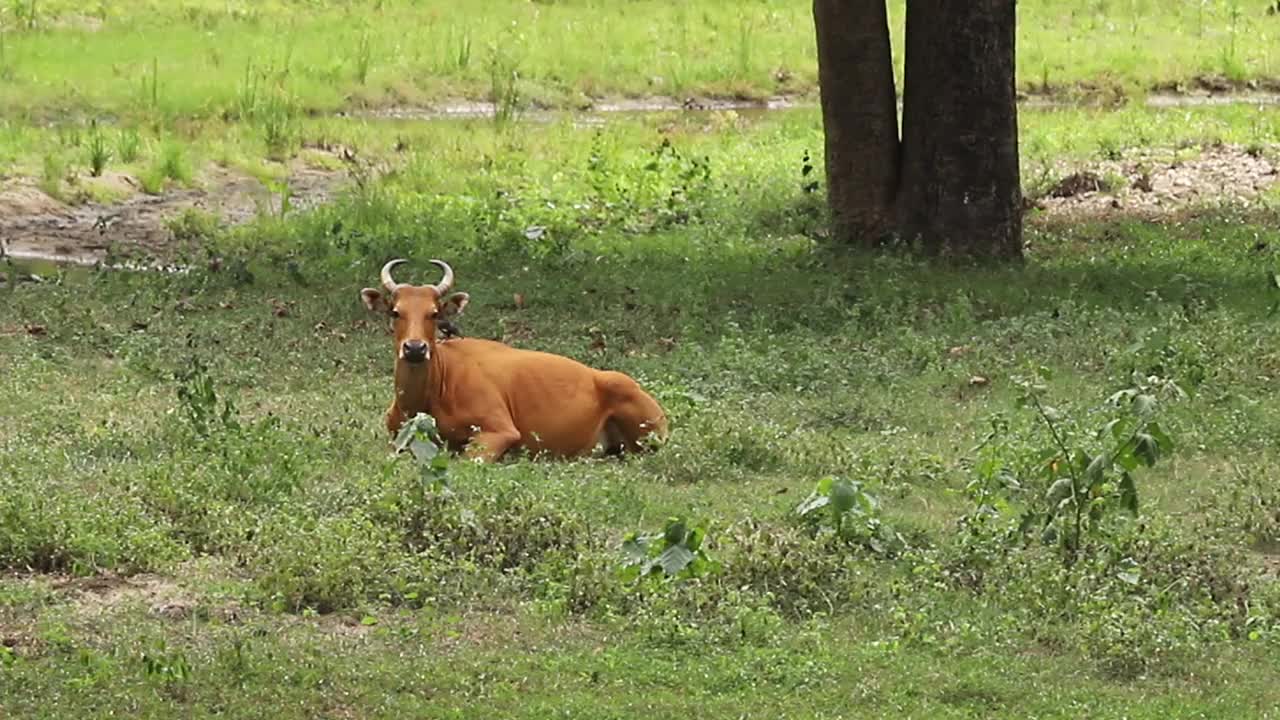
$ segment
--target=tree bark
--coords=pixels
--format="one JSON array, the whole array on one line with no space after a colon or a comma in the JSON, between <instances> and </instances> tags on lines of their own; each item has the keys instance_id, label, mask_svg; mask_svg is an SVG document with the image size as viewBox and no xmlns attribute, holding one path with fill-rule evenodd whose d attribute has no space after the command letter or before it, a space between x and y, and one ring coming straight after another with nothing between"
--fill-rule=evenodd
<instances>
[{"instance_id":1,"label":"tree bark","mask_svg":"<svg viewBox=\"0 0 1280 720\"><path fill-rule=\"evenodd\" d=\"M897 203L900 233L907 242L920 242L928 252L984 257L1020 257L1022 225L1014 68L1015 46L1015 0L908 0L906 18L906 56L901 177Z\"/></svg>"},{"instance_id":2,"label":"tree bark","mask_svg":"<svg viewBox=\"0 0 1280 720\"><path fill-rule=\"evenodd\" d=\"M813 0L819 62L819 83L825 135L825 158L828 198L836 238L842 242L874 246L895 227L894 199L898 188L899 145L895 89L885 0Z\"/></svg>"}]
</instances>

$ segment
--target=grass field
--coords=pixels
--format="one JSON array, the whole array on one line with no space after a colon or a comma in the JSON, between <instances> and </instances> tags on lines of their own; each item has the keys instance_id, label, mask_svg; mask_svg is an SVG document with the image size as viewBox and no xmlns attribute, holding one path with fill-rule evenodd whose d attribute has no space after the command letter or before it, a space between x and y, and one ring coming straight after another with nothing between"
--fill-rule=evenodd
<instances>
[{"instance_id":1,"label":"grass field","mask_svg":"<svg viewBox=\"0 0 1280 720\"><path fill-rule=\"evenodd\" d=\"M809 2L694 3L486 2L458 14L449 3L387 0L369 6L344 3L107 0L90 4L60 0L15 0L0 9L0 157L5 185L27 181L62 203L113 202L140 191L156 194L170 188L201 185L212 166L278 184L299 163L330 169L341 163L309 149L341 142L380 162L392 161L402 135L417 132L387 123L325 116L370 108L438 106L465 100L492 100L503 114L543 107L571 109L618 97L685 96L761 98L778 94L817 101ZM1084 94L1137 99L1149 90L1185 87L1271 87L1278 76L1271 58L1280 23L1262 4L1228 0L1164 3L1141 1L1072 3L1048 0L1020 5L1018 79L1023 90L1066 97ZM1097 130L1073 117L1066 123L1104 150L1147 142L1127 132L1131 126L1160 133L1149 139L1170 145L1207 134L1247 136L1240 144L1264 142L1275 133L1275 118L1239 109L1204 113L1193 107L1193 119L1171 110L1136 122L1124 115L1103 115ZM1036 129L1054 122L1030 122L1027 155L1034 160L1083 149ZM902 6L890 3L895 47L901 48Z\"/></svg>"},{"instance_id":2,"label":"grass field","mask_svg":"<svg viewBox=\"0 0 1280 720\"><path fill-rule=\"evenodd\" d=\"M332 110L350 106L433 103L445 98L489 98L516 72L516 92L531 103L572 107L598 97L698 94L751 97L814 93L816 78L810 3L796 0L754 0L744 3L698 2L484 2L459 12L455 4L438 0L380 0L374 3L195 0L165 3L136 0L15 0L5 6L0 57L0 116L155 113L176 117L234 115L255 95L279 84L306 110ZM1140 90L1212 75L1234 84L1280 77L1276 50L1280 23L1262 1L1039 0L1020 4L1018 77L1024 89L1062 89L1077 85ZM889 3L896 48L902 48L903 2Z\"/></svg>"},{"instance_id":3,"label":"grass field","mask_svg":"<svg viewBox=\"0 0 1280 720\"><path fill-rule=\"evenodd\" d=\"M1269 479L1280 422L1272 401L1277 374L1275 216L1264 204L1149 223L1115 218L1032 226L1027 267L990 270L934 267L903 257L840 257L820 250L821 208L800 167L813 125L797 114L743 128L667 127L618 125L586 134L569 126L437 128L453 145L413 153L404 170L311 214L270 219L201 238L222 269L172 277L75 271L8 291L0 321L0 558L13 571L0 595L5 664L0 700L13 716L97 713L282 715L629 716L650 707L657 716L797 713L813 717L904 715L1160 716L1175 712L1264 717L1274 705L1276 493ZM474 300L463 330L632 372L666 404L676 430L657 454L624 462L514 462L497 467L453 466L447 499L425 488L410 460L388 456L380 422L389 389L389 343L380 320L365 316L355 297L388 255L450 258ZM1039 507L1047 483L1035 459L1053 435L1018 399L1016 380L1042 365L1054 370L1046 393L1072 443L1095 449L1092 433L1122 411L1105 403L1138 372L1174 379L1190 396L1160 398L1159 416L1177 451L1137 477L1141 521L1108 513L1083 559L1068 569L1054 545L1007 535L1023 509ZM716 571L699 578L637 585L619 574L625 533L660 530L670 515L705 524ZM860 480L881 504L877 520L906 540L900 550L871 550L870 536L809 538L794 508L829 474Z\"/></svg>"},{"instance_id":4,"label":"grass field","mask_svg":"<svg viewBox=\"0 0 1280 720\"><path fill-rule=\"evenodd\" d=\"M750 3L742 14L725 4L591 3L486 3L463 23L435 2L384 2L361 14L340 3L19 3L4 5L0 151L15 185L34 181L70 199L86 189L94 143L110 143L108 170L160 184L199 184L216 164L275 180L300 163L329 168L340 145L378 168L314 212L265 213L238 227L202 210L184 214L170 256L193 267L185 275L0 264L0 275L36 270L44 280L0 285L0 717L491 718L1280 717L1280 493L1274 479L1280 433L1280 197L1271 174L1226 179L1158 213L1031 211L1023 266L986 268L933 264L900 252L854 255L826 245L819 116L813 108L767 114L713 112L499 124L486 120L436 123L309 116L307 110L485 95L487 45L514 20L524 96L572 106L579 96L678 91L649 85L655 62L682 92L770 94L776 67L791 70L790 90L811 92L807 3ZM407 457L390 455L381 421L391 390L391 344L383 319L366 315L357 297L388 257L411 258L400 279L435 281L425 259L447 258L472 299L462 331L630 372L666 406L672 439L651 456L558 463L518 457L494 467L451 462L445 489ZM1255 3L1020 3L1023 83L1044 63L1051 83L1115 82L1137 89L1241 63L1240 78L1263 78L1276 20ZM1074 168L1131 165L1172 176L1228 157L1275 161L1280 135L1274 107L1151 107L1022 112L1023 184L1041 197ZM623 548L630 533L663 533L674 516L705 533L695 565L637 579ZM288 106L269 91L233 114L246 64L279 69L288 56ZM89 109L112 116L102 127L33 121ZM797 514L825 477L845 481L816 514ZM159 111L142 107L149 54L157 58ZM1090 484L1078 527L1063 481ZM474 56L449 66L467 36ZM418 44L403 28L426 16ZM137 156L120 156L136 130Z\"/></svg>"}]
</instances>

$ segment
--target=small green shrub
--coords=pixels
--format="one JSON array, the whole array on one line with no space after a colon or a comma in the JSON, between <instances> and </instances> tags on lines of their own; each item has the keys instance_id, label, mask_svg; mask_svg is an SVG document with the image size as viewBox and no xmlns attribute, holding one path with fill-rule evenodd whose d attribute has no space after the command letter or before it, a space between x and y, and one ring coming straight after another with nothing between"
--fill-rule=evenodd
<instances>
[{"instance_id":1,"label":"small green shrub","mask_svg":"<svg viewBox=\"0 0 1280 720\"><path fill-rule=\"evenodd\" d=\"M239 428L238 413L231 399L224 399L220 407L214 382L200 357L196 356L191 358L189 365L175 373L175 379L178 383L177 392L181 414L193 433L198 437L207 437L212 433L222 430L234 430Z\"/></svg>"},{"instance_id":2,"label":"small green shrub","mask_svg":"<svg viewBox=\"0 0 1280 720\"><path fill-rule=\"evenodd\" d=\"M147 651L143 653L141 659L145 676L149 679L160 684L170 695L179 695L181 689L193 676L192 666L183 651L176 649L170 650L163 640Z\"/></svg>"},{"instance_id":3,"label":"small green shrub","mask_svg":"<svg viewBox=\"0 0 1280 720\"><path fill-rule=\"evenodd\" d=\"M257 585L276 610L298 612L308 608L323 613L355 607L393 591L396 577L421 575L422 569L413 569L415 562L403 553L395 529L377 523L358 511L337 516L309 517L300 515L296 509L282 510L266 520L255 539L250 565L257 573Z\"/></svg>"},{"instance_id":4,"label":"small green shrub","mask_svg":"<svg viewBox=\"0 0 1280 720\"><path fill-rule=\"evenodd\" d=\"M1154 418L1158 393L1174 397L1185 396L1176 384L1154 376L1146 377L1135 375L1132 386L1112 395L1107 402L1121 411L1121 415L1112 419L1096 432L1096 441L1102 448L1090 449L1083 438L1073 437L1058 410L1044 403L1045 384L1052 375L1047 368L1038 367L1034 378L1018 378L1020 406L1033 408L1050 437L1051 446L1040 452L1038 459L1049 484L1041 502L1028 510L1021 521L1024 530L1039 528L1043 542L1060 548L1064 562L1072 565L1085 551L1085 545L1091 538L1101 539L1107 519L1117 508L1137 516L1139 499L1133 472L1142 466L1152 467L1173 449L1172 441Z\"/></svg>"},{"instance_id":5,"label":"small green shrub","mask_svg":"<svg viewBox=\"0 0 1280 720\"><path fill-rule=\"evenodd\" d=\"M449 494L448 480L449 458L433 417L424 413L419 413L402 425L393 445L397 452L410 451L419 469L422 489L436 493Z\"/></svg>"},{"instance_id":6,"label":"small green shrub","mask_svg":"<svg viewBox=\"0 0 1280 720\"><path fill-rule=\"evenodd\" d=\"M648 534L630 533L624 540L620 548L623 558L619 573L624 581L634 581L645 577L658 576L671 579L686 579L716 572L720 565L710 558L702 546L707 533L704 526L689 527L685 520L673 517L668 519L661 532Z\"/></svg>"},{"instance_id":7,"label":"small green shrub","mask_svg":"<svg viewBox=\"0 0 1280 720\"><path fill-rule=\"evenodd\" d=\"M196 208L185 208L182 212L175 216L166 220L166 224L175 241L182 243L204 243L216 239L222 230L223 221L216 214Z\"/></svg>"},{"instance_id":8,"label":"small green shrub","mask_svg":"<svg viewBox=\"0 0 1280 720\"><path fill-rule=\"evenodd\" d=\"M751 521L734 524L719 543L723 571L716 578L721 587L748 589L762 596L768 596L779 611L791 617L803 617L818 613L833 613L859 602L870 593L875 582L874 575L855 554L848 551L848 544L831 532L813 536L804 528Z\"/></svg>"},{"instance_id":9,"label":"small green shrub","mask_svg":"<svg viewBox=\"0 0 1280 720\"><path fill-rule=\"evenodd\" d=\"M901 550L904 545L901 536L885 526L880 517L879 501L864 490L860 482L837 477L827 477L820 480L812 494L796 508L796 514L805 521L812 535L826 530L845 543L862 545L879 554L892 554Z\"/></svg>"}]
</instances>

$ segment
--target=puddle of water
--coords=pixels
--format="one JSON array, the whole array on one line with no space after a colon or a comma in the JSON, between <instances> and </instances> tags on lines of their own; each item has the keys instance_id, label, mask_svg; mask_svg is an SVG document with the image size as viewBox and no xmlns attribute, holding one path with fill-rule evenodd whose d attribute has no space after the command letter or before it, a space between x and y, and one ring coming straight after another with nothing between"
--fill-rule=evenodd
<instances>
[{"instance_id":1,"label":"puddle of water","mask_svg":"<svg viewBox=\"0 0 1280 720\"><path fill-rule=\"evenodd\" d=\"M11 249L3 254L2 259L7 268L0 268L0 276L7 274L10 269L16 270L19 276L34 276L38 279L46 275L53 274L70 266L85 269L140 272L157 272L179 274L185 274L190 271L190 267L154 262L138 262L128 261L114 262L108 261L104 253L82 250L63 252L50 252L32 248Z\"/></svg>"},{"instance_id":2,"label":"puddle of water","mask_svg":"<svg viewBox=\"0 0 1280 720\"><path fill-rule=\"evenodd\" d=\"M607 115L646 114L682 111L707 113L719 111L762 112L797 108L816 107L815 103L780 97L757 100L691 99L682 101L673 98L653 97L600 102L579 110L562 110L530 109L518 114L520 120L532 122L550 122L568 116L586 120L589 125L593 117L602 122ZM398 107L338 113L338 117L352 117L399 120L435 120L491 118L495 113L495 104L487 101L467 101L428 107Z\"/></svg>"},{"instance_id":3,"label":"puddle of water","mask_svg":"<svg viewBox=\"0 0 1280 720\"><path fill-rule=\"evenodd\" d=\"M1272 93L1251 93L1247 94L1215 94L1193 95L1157 94L1146 96L1146 106L1160 108L1210 106L1244 105L1265 106L1280 105L1280 94Z\"/></svg>"}]
</instances>

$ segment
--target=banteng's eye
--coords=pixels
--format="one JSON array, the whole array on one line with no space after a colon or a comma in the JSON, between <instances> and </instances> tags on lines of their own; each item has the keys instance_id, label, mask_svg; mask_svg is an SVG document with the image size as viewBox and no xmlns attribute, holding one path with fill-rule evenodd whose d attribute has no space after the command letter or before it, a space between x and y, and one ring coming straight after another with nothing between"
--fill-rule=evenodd
<instances>
[{"instance_id":1,"label":"banteng's eye","mask_svg":"<svg viewBox=\"0 0 1280 720\"><path fill-rule=\"evenodd\" d=\"M392 309L389 313L390 317L394 319L399 319L400 315L398 311L394 309Z\"/></svg>"}]
</instances>

